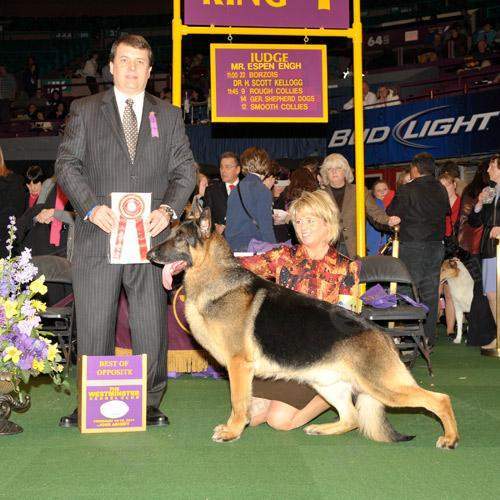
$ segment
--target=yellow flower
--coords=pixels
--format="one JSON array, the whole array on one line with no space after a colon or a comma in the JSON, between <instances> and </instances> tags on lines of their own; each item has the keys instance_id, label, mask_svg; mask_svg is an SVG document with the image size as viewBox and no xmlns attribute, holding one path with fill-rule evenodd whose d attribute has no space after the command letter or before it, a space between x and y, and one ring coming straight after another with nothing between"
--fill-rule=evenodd
<instances>
[{"instance_id":1,"label":"yellow flower","mask_svg":"<svg viewBox=\"0 0 500 500\"><path fill-rule=\"evenodd\" d=\"M32 299L31 304L35 309L36 311L41 312L45 312L47 307L45 303L38 300L33 300Z\"/></svg>"},{"instance_id":2,"label":"yellow flower","mask_svg":"<svg viewBox=\"0 0 500 500\"><path fill-rule=\"evenodd\" d=\"M58 364L55 368L56 371L60 373L64 371L64 366L62 364Z\"/></svg>"},{"instance_id":3,"label":"yellow flower","mask_svg":"<svg viewBox=\"0 0 500 500\"><path fill-rule=\"evenodd\" d=\"M5 311L6 318L9 319L15 316L18 312L18 303L19 302L8 299L3 304Z\"/></svg>"},{"instance_id":4,"label":"yellow flower","mask_svg":"<svg viewBox=\"0 0 500 500\"><path fill-rule=\"evenodd\" d=\"M17 347L11 346L4 350L4 352L3 361L6 362L10 360L16 365L19 361L21 355L21 351L16 348Z\"/></svg>"},{"instance_id":5,"label":"yellow flower","mask_svg":"<svg viewBox=\"0 0 500 500\"><path fill-rule=\"evenodd\" d=\"M35 358L33 361L32 366L33 369L39 372L41 372L43 371L45 366L44 362L41 361Z\"/></svg>"},{"instance_id":6,"label":"yellow flower","mask_svg":"<svg viewBox=\"0 0 500 500\"><path fill-rule=\"evenodd\" d=\"M45 280L45 276L43 275L34 281L29 285L29 289L33 294L37 294L38 293L42 295L43 295L47 292L47 288L44 284Z\"/></svg>"},{"instance_id":7,"label":"yellow flower","mask_svg":"<svg viewBox=\"0 0 500 500\"><path fill-rule=\"evenodd\" d=\"M54 361L55 358L58 352L58 346L53 344L49 344L48 346L48 350L47 357L48 361Z\"/></svg>"}]
</instances>

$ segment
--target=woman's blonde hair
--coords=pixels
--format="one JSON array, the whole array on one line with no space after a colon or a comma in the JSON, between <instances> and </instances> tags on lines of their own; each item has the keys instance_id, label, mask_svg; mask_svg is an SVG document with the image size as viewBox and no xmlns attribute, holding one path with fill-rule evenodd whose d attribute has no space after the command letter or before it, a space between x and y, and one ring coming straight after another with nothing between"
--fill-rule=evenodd
<instances>
[{"instance_id":1,"label":"woman's blonde hair","mask_svg":"<svg viewBox=\"0 0 500 500\"><path fill-rule=\"evenodd\" d=\"M344 172L346 183L352 183L354 180L354 176L351 168L346 158L340 154L334 153L327 156L324 160L322 165L320 169L320 174L322 178L324 186L325 185L329 186L328 171L333 168L341 168Z\"/></svg>"},{"instance_id":2,"label":"woman's blonde hair","mask_svg":"<svg viewBox=\"0 0 500 500\"><path fill-rule=\"evenodd\" d=\"M327 226L328 230L327 237L330 244L336 243L340 233L340 215L338 207L333 202L329 194L322 190L317 190L313 192L304 191L301 196L292 202L289 208L289 212L294 228L299 211L302 215L309 215L322 219Z\"/></svg>"},{"instance_id":3,"label":"woman's blonde hair","mask_svg":"<svg viewBox=\"0 0 500 500\"><path fill-rule=\"evenodd\" d=\"M242 152L240 158L240 162L243 174L253 173L266 176L269 172L271 165L271 161L269 155L263 148L251 147Z\"/></svg>"}]
</instances>

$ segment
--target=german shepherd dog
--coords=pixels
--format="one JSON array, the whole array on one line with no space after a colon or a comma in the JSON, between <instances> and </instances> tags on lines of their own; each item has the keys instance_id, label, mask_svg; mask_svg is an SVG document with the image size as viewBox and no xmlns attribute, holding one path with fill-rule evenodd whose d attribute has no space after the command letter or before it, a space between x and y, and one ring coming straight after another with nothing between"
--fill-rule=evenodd
<instances>
[{"instance_id":1,"label":"german shepherd dog","mask_svg":"<svg viewBox=\"0 0 500 500\"><path fill-rule=\"evenodd\" d=\"M383 442L406 441L415 437L401 435L393 429L385 415L385 406L423 408L435 414L442 422L444 433L435 443L438 448L454 449L460 439L449 395L427 391L419 387L401 360L391 338L379 330L375 324L341 307L295 292L263 279L240 266L223 238L211 230L210 209L205 209L199 218L185 222L173 230L166 241L149 251L148 257L151 261L178 270L185 267L184 283L186 296L185 311L193 336L228 371L232 410L227 423L215 427L212 439L217 442L226 442L238 439L249 422L252 381L254 376L299 381L310 385L338 411L339 421L305 427L305 433L312 435L342 434L357 428L370 439Z\"/></svg>"}]
</instances>

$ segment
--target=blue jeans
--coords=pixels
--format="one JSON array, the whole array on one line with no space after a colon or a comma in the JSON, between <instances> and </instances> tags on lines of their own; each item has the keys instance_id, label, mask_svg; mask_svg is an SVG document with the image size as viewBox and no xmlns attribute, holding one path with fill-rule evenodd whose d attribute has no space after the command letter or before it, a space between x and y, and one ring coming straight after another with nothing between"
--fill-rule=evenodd
<instances>
[{"instance_id":1,"label":"blue jeans","mask_svg":"<svg viewBox=\"0 0 500 500\"><path fill-rule=\"evenodd\" d=\"M401 242L399 256L406 266L418 291L420 301L429 306L429 312L424 323L424 331L430 345L434 345L436 338L436 327L438 308L438 298L440 271L444 256L444 244L440 241L434 241L424 242L420 242Z\"/></svg>"}]
</instances>

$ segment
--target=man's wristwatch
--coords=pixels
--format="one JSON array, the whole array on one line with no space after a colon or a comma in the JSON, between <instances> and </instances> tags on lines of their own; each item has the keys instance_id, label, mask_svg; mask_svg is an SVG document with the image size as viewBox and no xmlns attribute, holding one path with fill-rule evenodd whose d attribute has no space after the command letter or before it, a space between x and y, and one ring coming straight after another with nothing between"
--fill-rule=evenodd
<instances>
[{"instance_id":1,"label":"man's wristwatch","mask_svg":"<svg viewBox=\"0 0 500 500\"><path fill-rule=\"evenodd\" d=\"M168 205L162 204L164 205L160 205L158 208L164 211L165 211L165 213L169 215L171 219L175 219L175 213L173 209Z\"/></svg>"}]
</instances>

